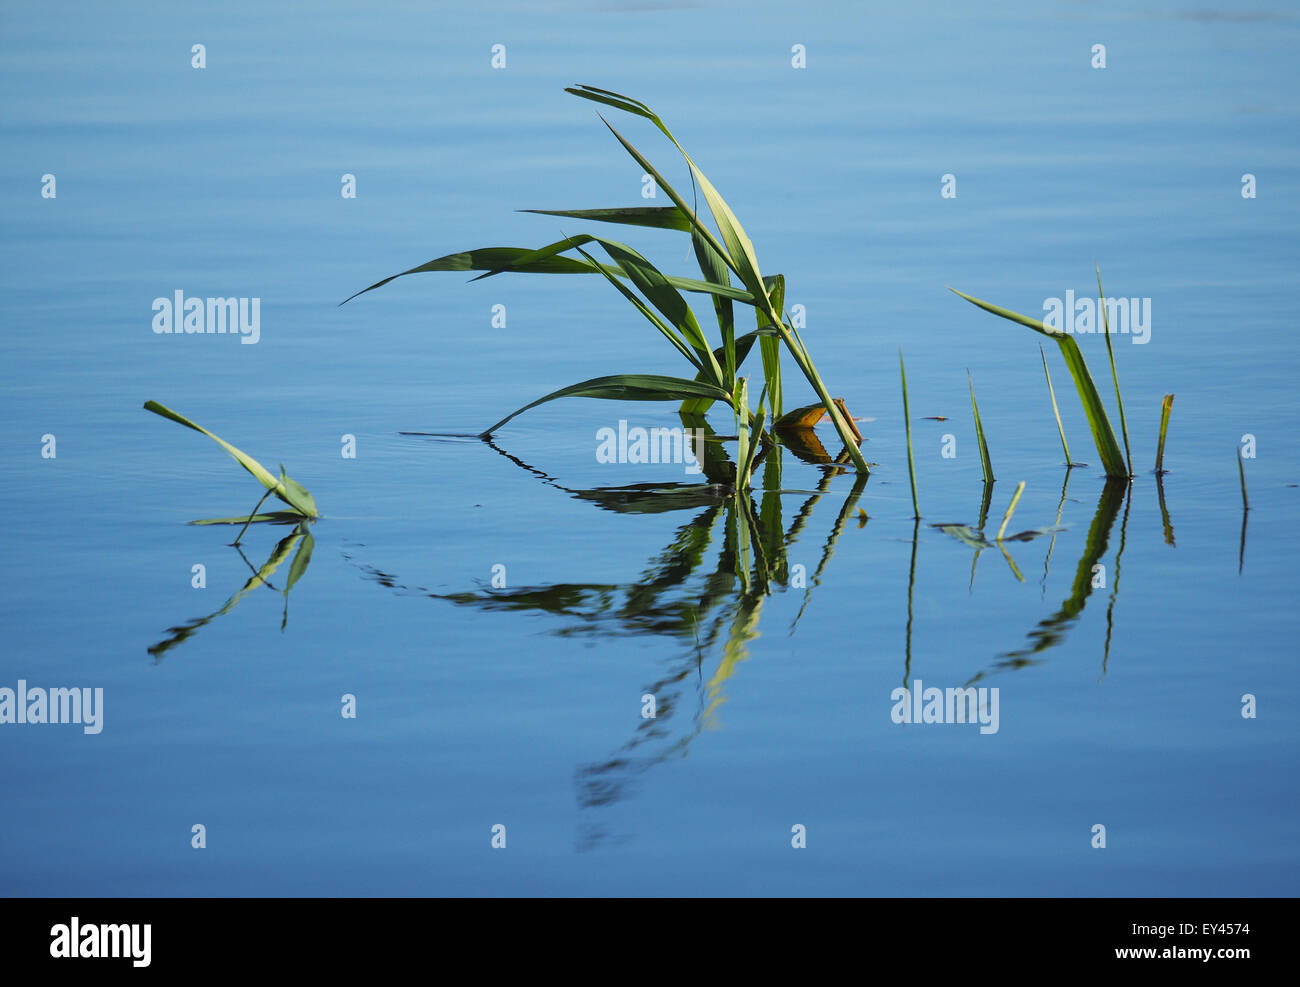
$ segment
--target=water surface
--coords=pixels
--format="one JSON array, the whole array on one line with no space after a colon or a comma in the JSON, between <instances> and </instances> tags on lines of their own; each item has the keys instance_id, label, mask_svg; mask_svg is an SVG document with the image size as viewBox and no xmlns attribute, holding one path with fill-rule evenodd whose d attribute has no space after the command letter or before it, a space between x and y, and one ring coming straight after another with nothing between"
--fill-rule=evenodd
<instances>
[{"instance_id":1,"label":"water surface","mask_svg":"<svg viewBox=\"0 0 1300 987\"><path fill-rule=\"evenodd\" d=\"M1287 895L1297 892L1296 438L1297 18L1284 4L1241 12L1174 5L1010 4L957 14L940 5L894 9L587 4L459 8L219 5L17 9L1 21L5 207L0 505L9 521L0 683L104 688L104 727L0 726L0 888L12 895L765 894L980 895ZM591 278L413 276L338 308L337 301L381 276L468 246L546 244L580 225L513 209L642 205L640 174L585 103L561 91L577 81L634 94L657 108L742 217L767 272L784 272L820 369L864 424L870 480L783 454L779 477L760 468L751 500L712 496L681 467L596 462L598 428L678 424L669 406L572 400L537 408L485 443L397 433L474 431L554 387L613 372L682 373L683 363L606 284ZM1045 298L1093 291L1096 262L1110 294L1152 298L1151 342L1116 348L1137 474L1129 490L1106 485L1063 364L1048 354L1074 458L1090 463L1066 475L1033 333L968 307L945 284L1033 314ZM283 594L306 537L260 524L232 549L233 530L184 523L249 510L259 486L207 440L141 410L152 397L304 482L321 508L305 569ZM153 334L151 302L175 292L261 298L261 341ZM999 689L999 727L893 724L891 691L913 681ZM979 525L983 494L965 373L972 371L997 475L985 534L994 533L1017 482L1027 485L1009 530L1062 530L978 553L934 524ZM605 228L683 275L694 267L680 234ZM908 371L922 521L913 523L896 362L902 347ZM1162 505L1151 469L1162 394L1176 392ZM1245 542L1234 452L1244 433L1256 437ZM683 172L648 125L611 120L677 179ZM264 585L218 612L277 551L286 557ZM1104 393L1110 394L1103 346L1081 338ZM787 360L787 408L814 400ZM206 44L207 68L189 67L193 43ZM357 199L340 197L341 175L357 176ZM39 196L44 173L57 176L57 199ZM1240 196L1242 174L1257 176L1257 199ZM507 68L489 67L494 43L506 44ZM806 45L807 69L790 67L792 45Z\"/></svg>"}]
</instances>

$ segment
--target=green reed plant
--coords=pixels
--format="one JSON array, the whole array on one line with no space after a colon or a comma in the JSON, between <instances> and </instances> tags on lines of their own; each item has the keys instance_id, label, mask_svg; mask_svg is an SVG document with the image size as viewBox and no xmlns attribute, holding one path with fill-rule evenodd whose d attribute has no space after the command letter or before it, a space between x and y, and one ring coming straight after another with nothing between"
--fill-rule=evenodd
<instances>
[{"instance_id":1,"label":"green reed plant","mask_svg":"<svg viewBox=\"0 0 1300 987\"><path fill-rule=\"evenodd\" d=\"M1155 464L1155 473L1160 476L1167 472L1162 468L1163 456L1169 421L1174 400L1174 394L1168 394L1163 397L1158 438L1157 454Z\"/></svg>"},{"instance_id":2,"label":"green reed plant","mask_svg":"<svg viewBox=\"0 0 1300 987\"><path fill-rule=\"evenodd\" d=\"M728 405L737 416L738 432L750 433L747 451L769 440L761 428L765 415L761 402L756 414L744 402L738 370L757 341L761 354L766 394L773 421L781 416L782 390L780 359L782 345L806 378L831 419L856 469L865 475L869 471L847 416L833 401L797 329L784 318L784 278L761 274L754 247L735 213L657 115L645 104L612 91L578 85L565 92L650 120L684 157L694 187L705 199L717 230L717 236L647 158L602 117L602 121L634 160L668 196L673 206L525 211L573 219L681 231L690 235L701 279L666 275L627 244L588 234L568 236L537 249L494 247L449 254L382 280L355 294L362 294L407 274L440 271L480 271L479 279L507 272L602 275L652 324L694 369L694 379L628 373L597 378L554 391L519 409L481 434L487 436L524 411L560 397L575 396L620 400L679 401L686 413L701 413L716 401ZM709 294L714 307L721 345L712 347L681 292ZM740 336L735 333L735 302L751 306L756 312L755 329ZM611 263L600 261L583 247L598 246ZM570 251L580 254L580 259L561 255Z\"/></svg>"},{"instance_id":3,"label":"green reed plant","mask_svg":"<svg viewBox=\"0 0 1300 987\"><path fill-rule=\"evenodd\" d=\"M968 381L979 450L984 483L989 484L994 482L994 477L986 439L980 415L973 388L973 380L968 369Z\"/></svg>"},{"instance_id":4,"label":"green reed plant","mask_svg":"<svg viewBox=\"0 0 1300 987\"><path fill-rule=\"evenodd\" d=\"M1127 475L1132 476L1133 472L1129 437L1123 403L1117 373L1109 327L1108 315L1098 265L1096 271L1099 293L1099 305L1103 322L1104 335L1113 381L1121 424L1127 470Z\"/></svg>"},{"instance_id":5,"label":"green reed plant","mask_svg":"<svg viewBox=\"0 0 1300 987\"><path fill-rule=\"evenodd\" d=\"M914 518L919 519L920 515L918 502L916 476L910 422L910 415L908 405L908 396L905 372L901 348L899 353L900 363L900 373L908 458L908 465L912 499L914 510Z\"/></svg>"},{"instance_id":6,"label":"green reed plant","mask_svg":"<svg viewBox=\"0 0 1300 987\"><path fill-rule=\"evenodd\" d=\"M1050 375L1044 349L1040 343L1040 352L1050 397L1059 434L1061 440L1067 468L1071 468L1075 465L1071 458Z\"/></svg>"},{"instance_id":7,"label":"green reed plant","mask_svg":"<svg viewBox=\"0 0 1300 987\"><path fill-rule=\"evenodd\" d=\"M238 544L249 524L254 522L290 520L294 518L313 519L318 518L318 510L310 493L296 481L287 475L282 464L278 478L255 459L221 438L174 411L150 399L143 404L145 409L206 435L217 443L262 484L267 491L247 517L223 518L192 522L196 524L245 524L234 544ZM266 514L256 513L271 494L288 506L289 510Z\"/></svg>"},{"instance_id":8,"label":"green reed plant","mask_svg":"<svg viewBox=\"0 0 1300 987\"><path fill-rule=\"evenodd\" d=\"M1003 318L1018 323L1054 340L1058 344L1074 382L1107 476L1128 478L1131 474L1127 467L1097 388L1081 351L1072 335L1049 329L1043 322L981 300L950 288L956 294L975 305Z\"/></svg>"}]
</instances>

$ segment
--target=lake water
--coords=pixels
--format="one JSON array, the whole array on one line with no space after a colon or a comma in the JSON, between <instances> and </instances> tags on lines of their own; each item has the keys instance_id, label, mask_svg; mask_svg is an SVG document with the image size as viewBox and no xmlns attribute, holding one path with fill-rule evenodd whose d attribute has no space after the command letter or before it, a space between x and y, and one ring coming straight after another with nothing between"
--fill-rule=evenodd
<instances>
[{"instance_id":1,"label":"lake water","mask_svg":"<svg viewBox=\"0 0 1300 987\"><path fill-rule=\"evenodd\" d=\"M0 499L7 525L0 688L102 687L102 729L0 722L0 890L9 895L1294 895L1298 888L1297 467L1295 292L1300 201L1297 15L1269 0L1248 10L1158 3L893 7L602 3L268 9L258 4L15 7L0 20L5 224ZM611 373L682 374L685 363L601 278L424 274L337 306L380 277L471 246L538 246L584 230L629 242L672 273L697 274L685 236L514 211L645 205L640 169L567 84L626 91L658 110L743 220L766 273L782 272L819 369L861 423L870 479L781 452L781 474L760 466L751 501L711 493L681 465L597 462L599 428L678 425L673 405L565 399L526 413L485 442L400 432L472 433L556 387ZM1107 485L1068 372L1051 342L958 300L947 285L1037 317L1046 298L1095 294L1094 262L1110 295L1151 299L1150 342L1115 337L1136 475L1130 487ZM261 523L230 548L236 529L185 524L249 511L262 489L210 440L141 410L157 399L305 484L322 510L309 535ZM260 298L260 340L153 333L153 299L184 295ZM892 722L895 688L997 688L997 726ZM979 525L983 488L965 371L972 372L996 476L985 532L991 539L1019 481L1027 484L1008 530L1062 529L978 551L934 524ZM684 169L647 122L608 110L609 121L683 185ZM914 525L897 361L905 354L922 521ZM1037 343L1045 342L1072 456L1090 465L1066 473ZM1152 471L1162 395L1173 392L1162 502ZM1113 416L1115 402L1102 338L1078 336ZM1253 436L1246 528L1235 460L1243 435ZM786 408L816 400L787 356ZM283 555L268 585L241 586Z\"/></svg>"}]
</instances>

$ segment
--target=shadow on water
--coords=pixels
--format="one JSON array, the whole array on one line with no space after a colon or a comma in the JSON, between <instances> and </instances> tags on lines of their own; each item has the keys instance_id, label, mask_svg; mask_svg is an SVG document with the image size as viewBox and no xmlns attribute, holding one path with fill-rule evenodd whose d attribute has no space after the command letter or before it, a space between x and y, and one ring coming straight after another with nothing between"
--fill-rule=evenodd
<instances>
[{"instance_id":1,"label":"shadow on water","mask_svg":"<svg viewBox=\"0 0 1300 987\"><path fill-rule=\"evenodd\" d=\"M314 542L306 520L296 522L295 530L278 542L261 568L255 568L238 545L233 546L253 574L218 610L167 630L169 636L148 648L148 653L160 661L169 650L181 644L205 625L233 610L244 597L263 586L283 594L284 602L281 631L287 626L289 592L305 573L310 563ZM282 590L276 590L270 581L271 577L292 553L293 558Z\"/></svg>"},{"instance_id":2,"label":"shadow on water","mask_svg":"<svg viewBox=\"0 0 1300 987\"><path fill-rule=\"evenodd\" d=\"M717 725L717 712L727 700L727 685L749 656L749 644L757 638L764 602L776 590L802 591L802 600L787 632L793 636L823 582L839 541L854 519L862 529L870 520L858 505L869 477L847 471L842 455L832 460L814 436L798 436L764 450L754 488L736 489L735 467L718 437L706 425L702 483L642 483L586 489L572 489L485 438L487 446L553 489L605 511L622 514L688 513L665 547L650 557L634 580L622 582L577 582L439 593L404 583L398 576L344 555L369 580L403 595L415 595L485 612L546 613L559 619L554 635L601 637L659 635L681 645L660 675L643 687L642 703L654 705L652 716L646 710L627 741L602 760L579 767L575 780L579 805L592 810L619 802L642 775L657 764L684 756L699 733ZM1056 612L1029 631L1027 646L1004 653L966 683L973 684L991 673L1039 664L1045 651L1062 644L1094 590L1105 588L1104 557L1122 504L1124 508L1107 611L1102 675L1108 663L1131 498L1130 483L1108 480L1101 493L1069 593ZM252 575L217 611L168 630L169 636L147 650L157 660L263 585L284 595L283 630L287 624L289 592L308 569L314 543L305 521L277 543L260 569L247 562ZM990 539L985 533L994 485L984 484L977 525L937 524L931 526L973 549L970 588L973 593L976 562L985 549L997 546L1017 581L1025 581L1007 546L1051 535L1044 562L1044 592L1071 478L1066 472L1054 525ZM853 479L825 528L819 562L811 574L788 561L791 548L814 527L816 509L842 475ZM905 686L911 679L915 592L921 523L912 524L902 676ZM786 490L782 484L782 457L790 453L820 470L815 490ZM578 847L591 848L609 836L598 823L587 822ZM788 522L782 513L784 497L804 498ZM272 575L292 556L282 590L271 584ZM1160 488L1160 503L1167 543L1172 544L1172 527ZM682 419L694 428L704 421Z\"/></svg>"},{"instance_id":3,"label":"shadow on water","mask_svg":"<svg viewBox=\"0 0 1300 987\"><path fill-rule=\"evenodd\" d=\"M1017 669L1040 662L1042 653L1062 643L1069 630L1080 617L1093 590L1105 588L1105 573L1100 561L1105 554L1121 505L1129 502L1130 483L1122 479L1108 479L1100 495L1097 507L1085 541L1085 547L1077 566L1069 595L1053 615L1039 622L1028 634L1029 646L1003 653L995 662L991 671ZM1103 675L1108 661L1114 607L1118 592L1119 572L1119 558L1122 554L1128 514L1126 510L1121 530L1120 544L1107 619L1106 645L1103 660ZM989 671L975 675L966 685L982 680Z\"/></svg>"},{"instance_id":4,"label":"shadow on water","mask_svg":"<svg viewBox=\"0 0 1300 987\"><path fill-rule=\"evenodd\" d=\"M869 518L858 506L868 476L851 474L806 435L768 448L753 490L734 488L735 468L715 434L708 432L701 483L643 483L587 489L570 488L486 438L487 446L549 487L603 510L623 514L690 513L664 548L649 558L635 579L627 582L575 582L442 593L403 583L397 576L344 555L371 580L404 595L416 595L486 612L545 613L559 619L552 632L559 636L662 636L677 642L681 649L657 678L643 686L642 703L653 702L654 716L643 715L626 742L601 760L578 767L575 780L578 804L587 810L610 806L624 799L640 777L656 765L684 756L700 733L717 725L717 712L727 700L727 685L749 656L749 644L758 637L764 601L777 589L801 590L803 599L787 633L793 636L824 579L838 542L848 528L865 526ZM1069 595L1057 612L1029 631L1030 646L1003 654L971 683L994 671L1026 667L1063 642L1094 589L1105 584L1095 578L1129 484L1109 480L1102 491ZM1024 581L1007 547L1051 534L1044 566L1044 587L1068 492L1067 471L1054 525L989 539L985 533L993 486L985 485L977 525L932 525L975 550L975 561L984 549L997 546L1017 580ZM854 478L826 526L818 567L810 574L789 562L789 550L814 527L816 509L840 475ZM911 675L914 598L921 524L912 525L903 670L905 684ZM790 453L816 466L821 474L814 491L793 491L782 488L782 457ZM578 847L592 848L609 837L599 823L587 821ZM1106 653L1108 657L1119 578L1118 559L1107 616ZM802 494L804 498L788 522L783 515L783 498Z\"/></svg>"},{"instance_id":5,"label":"shadow on water","mask_svg":"<svg viewBox=\"0 0 1300 987\"><path fill-rule=\"evenodd\" d=\"M812 528L815 507L830 491L833 480L848 471L805 437L799 450L775 444L765 451L757 490L734 488L735 466L707 425L702 483L633 484L589 489L572 489L486 438L489 447L548 486L603 510L624 514L692 513L662 550L649 558L633 582L571 583L440 593L404 584L394 575L344 556L370 579L403 594L417 595L487 612L546 613L561 619L553 633L560 636L664 636L681 643L681 653L659 677L643 686L644 702L653 696L654 716L643 716L630 739L604 759L577 769L577 799L583 808L605 807L621 800L638 777L657 764L683 756L699 733L717 725L717 713L727 699L727 683L749 656L749 645L758 635L763 604L776 588L802 590L804 600L788 631L793 635L833 557L836 543L848 526L869 477L857 474L826 530L817 568L811 575L789 563L788 550ZM799 492L782 489L782 457L787 451L816 464L822 473L815 490ZM783 516L783 496L807 494L788 524ZM578 845L591 848L606 837L598 826L590 825Z\"/></svg>"}]
</instances>

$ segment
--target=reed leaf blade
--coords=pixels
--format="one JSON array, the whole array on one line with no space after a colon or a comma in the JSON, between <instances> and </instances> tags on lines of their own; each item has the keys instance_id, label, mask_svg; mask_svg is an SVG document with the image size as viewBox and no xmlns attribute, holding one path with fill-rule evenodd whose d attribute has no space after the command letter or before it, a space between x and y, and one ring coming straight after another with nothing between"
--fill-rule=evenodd
<instances>
[{"instance_id":1,"label":"reed leaf blade","mask_svg":"<svg viewBox=\"0 0 1300 987\"><path fill-rule=\"evenodd\" d=\"M258 461L223 439L176 412L150 399L142 405L145 409L205 435L217 443L269 491L300 514L310 518L319 516L313 497L299 484L287 476L281 464L281 473L278 479Z\"/></svg>"},{"instance_id":2,"label":"reed leaf blade","mask_svg":"<svg viewBox=\"0 0 1300 987\"><path fill-rule=\"evenodd\" d=\"M614 400L643 401L679 401L691 398L704 398L731 403L731 395L723 389L711 383L659 375L637 374L626 374L595 378L554 391L516 410L483 432L479 437L488 437L518 415L542 404L564 397L583 397Z\"/></svg>"},{"instance_id":3,"label":"reed leaf blade","mask_svg":"<svg viewBox=\"0 0 1300 987\"><path fill-rule=\"evenodd\" d=\"M997 306L950 288L956 294L980 308L1006 319L1023 325L1055 341L1058 345L1073 379L1100 457L1107 475L1113 477L1129 477L1125 461L1102 401L1082 353L1072 335L1047 329L1043 322Z\"/></svg>"},{"instance_id":4,"label":"reed leaf blade","mask_svg":"<svg viewBox=\"0 0 1300 987\"><path fill-rule=\"evenodd\" d=\"M985 484L993 483L994 479L987 443L973 389L973 380L968 369L968 379L977 439L981 460L983 479Z\"/></svg>"}]
</instances>

